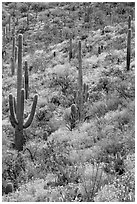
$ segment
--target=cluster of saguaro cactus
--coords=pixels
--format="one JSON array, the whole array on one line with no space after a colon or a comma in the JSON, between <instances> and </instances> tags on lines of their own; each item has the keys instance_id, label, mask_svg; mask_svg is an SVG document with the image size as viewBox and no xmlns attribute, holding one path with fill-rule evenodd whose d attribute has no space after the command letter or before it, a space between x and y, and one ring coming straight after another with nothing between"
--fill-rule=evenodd
<instances>
[{"instance_id":1,"label":"cluster of saguaro cactus","mask_svg":"<svg viewBox=\"0 0 137 204\"><path fill-rule=\"evenodd\" d=\"M10 119L11 124L15 129L15 147L18 151L22 151L25 140L23 130L24 129L28 128L31 124L35 113L37 102L38 97L37 93L34 97L33 103L30 114L26 121L24 122L24 98L25 92L23 88L22 90L22 58L23 40L23 35L21 34L19 34L18 39L18 60L17 79L17 102L16 102L15 98L11 93L9 96L9 101Z\"/></svg>"},{"instance_id":2,"label":"cluster of saguaro cactus","mask_svg":"<svg viewBox=\"0 0 137 204\"><path fill-rule=\"evenodd\" d=\"M127 62L126 68L128 72L130 69L130 65L131 51L131 16L129 16L128 21L128 29L127 42L127 55L126 64Z\"/></svg>"}]
</instances>

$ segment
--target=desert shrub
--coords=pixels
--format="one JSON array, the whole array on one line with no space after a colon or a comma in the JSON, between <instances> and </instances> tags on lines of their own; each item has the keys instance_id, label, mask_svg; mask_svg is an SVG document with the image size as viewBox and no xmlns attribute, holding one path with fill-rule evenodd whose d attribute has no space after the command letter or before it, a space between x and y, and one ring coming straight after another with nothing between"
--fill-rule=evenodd
<instances>
[{"instance_id":1,"label":"desert shrub","mask_svg":"<svg viewBox=\"0 0 137 204\"><path fill-rule=\"evenodd\" d=\"M67 94L68 89L72 91L72 83L74 80L75 73L74 76L72 75L74 70L72 68L72 72L70 69L70 65L66 64L67 65L58 65L55 67L54 68L53 73L52 71L52 76L50 77L52 77L50 85L50 87L60 86L61 88L61 90L63 94Z\"/></svg>"},{"instance_id":2,"label":"desert shrub","mask_svg":"<svg viewBox=\"0 0 137 204\"><path fill-rule=\"evenodd\" d=\"M20 3L18 4L18 8L22 14L23 13L24 13L28 11L28 5L25 3Z\"/></svg>"},{"instance_id":3,"label":"desert shrub","mask_svg":"<svg viewBox=\"0 0 137 204\"><path fill-rule=\"evenodd\" d=\"M105 102L103 101L98 101L94 103L93 104L90 108L89 106L89 110L86 117L92 118L93 117L97 117L95 116L100 117L104 115L105 115L105 114L107 111L107 107Z\"/></svg>"},{"instance_id":4,"label":"desert shrub","mask_svg":"<svg viewBox=\"0 0 137 204\"><path fill-rule=\"evenodd\" d=\"M49 121L49 120L53 115L53 114L49 109L48 107L42 107L44 108L40 108L36 113L36 118L38 122L45 121L43 122Z\"/></svg>"},{"instance_id":5,"label":"desert shrub","mask_svg":"<svg viewBox=\"0 0 137 204\"><path fill-rule=\"evenodd\" d=\"M31 66L32 66L34 71L36 72L36 71L40 70L44 71L46 67L45 65L47 64L47 59L44 51L42 50L37 50L30 58L28 61ZM37 33L38 34L33 37L37 40L39 40L40 37L41 39L42 34L40 35Z\"/></svg>"},{"instance_id":6,"label":"desert shrub","mask_svg":"<svg viewBox=\"0 0 137 204\"><path fill-rule=\"evenodd\" d=\"M120 83L118 83L118 80L114 87L117 91L119 95L119 97L125 98L126 100L130 99L134 99L135 95L135 87L134 82L131 78L132 81L127 82L129 81L125 80Z\"/></svg>"},{"instance_id":7,"label":"desert shrub","mask_svg":"<svg viewBox=\"0 0 137 204\"><path fill-rule=\"evenodd\" d=\"M4 114L8 112L9 110L8 98L4 97L2 99L2 113Z\"/></svg>"},{"instance_id":8,"label":"desert shrub","mask_svg":"<svg viewBox=\"0 0 137 204\"><path fill-rule=\"evenodd\" d=\"M25 161L22 155L23 154L17 153L14 151L12 151L7 154L7 152L3 152L3 156L2 160L3 166L2 176L3 180L8 180L12 182L14 186L15 189L17 189L20 182L25 181L24 173L25 171Z\"/></svg>"},{"instance_id":9,"label":"desert shrub","mask_svg":"<svg viewBox=\"0 0 137 204\"><path fill-rule=\"evenodd\" d=\"M123 70L119 69L119 67L110 67L109 69L105 70L103 70L102 74L106 76L110 76L108 77L112 76L115 77L119 77L122 81L125 77L125 72L124 74Z\"/></svg>"},{"instance_id":10,"label":"desert shrub","mask_svg":"<svg viewBox=\"0 0 137 204\"><path fill-rule=\"evenodd\" d=\"M94 202L93 201L95 196L99 190L100 189L104 186L104 182L106 178L106 176L103 171L102 165L94 162L93 164L85 165L82 169L80 165L79 168L79 172L81 181L80 186L78 190L78 194L80 201Z\"/></svg>"},{"instance_id":11,"label":"desert shrub","mask_svg":"<svg viewBox=\"0 0 137 204\"><path fill-rule=\"evenodd\" d=\"M95 153L93 152L96 161L105 163L104 164L104 168L105 172L106 172L113 175L123 175L126 171L126 166L124 161L129 152L134 151L134 137L130 131L129 132L122 134L124 133L120 133L116 132L112 133L112 138L104 138L96 144L98 148L98 152L95 151Z\"/></svg>"},{"instance_id":12,"label":"desert shrub","mask_svg":"<svg viewBox=\"0 0 137 204\"><path fill-rule=\"evenodd\" d=\"M109 184L111 185L106 185L100 190L98 192L94 199L95 202L117 202L119 201L117 197L117 190L114 186L114 185Z\"/></svg>"},{"instance_id":13,"label":"desert shrub","mask_svg":"<svg viewBox=\"0 0 137 204\"><path fill-rule=\"evenodd\" d=\"M109 98L106 103L107 107L107 111L114 111L118 109L120 106L121 108L124 103L122 99L115 96L116 97Z\"/></svg>"},{"instance_id":14,"label":"desert shrub","mask_svg":"<svg viewBox=\"0 0 137 204\"><path fill-rule=\"evenodd\" d=\"M115 179L113 184L117 190L117 195L119 202L135 202L135 177L133 172L127 171L125 174L120 177L119 177Z\"/></svg>"},{"instance_id":15,"label":"desert shrub","mask_svg":"<svg viewBox=\"0 0 137 204\"><path fill-rule=\"evenodd\" d=\"M77 123L78 123L78 116L77 107L73 104L72 106L66 109L65 109L64 113L63 118L65 122L65 123L69 130L71 130L75 128Z\"/></svg>"},{"instance_id":16,"label":"desert shrub","mask_svg":"<svg viewBox=\"0 0 137 204\"><path fill-rule=\"evenodd\" d=\"M116 113L113 119L112 118L115 127L121 130L121 131L125 130L125 126L126 128L127 129L126 125L127 127L128 125L132 119L133 116L131 115L130 114L127 110L122 110L124 111L117 112L117 115Z\"/></svg>"},{"instance_id":17,"label":"desert shrub","mask_svg":"<svg viewBox=\"0 0 137 204\"><path fill-rule=\"evenodd\" d=\"M75 80L75 75L73 67L71 71L70 66L71 65L65 64L67 65L58 65L54 67L54 69L51 74L50 79L49 87L52 88L59 88L59 92L58 96L60 99L60 103L63 107L67 107L74 103L74 94L76 90L77 84L77 82Z\"/></svg>"},{"instance_id":18,"label":"desert shrub","mask_svg":"<svg viewBox=\"0 0 137 204\"><path fill-rule=\"evenodd\" d=\"M60 105L60 99L58 95L53 95L50 100L50 103L52 103L58 106Z\"/></svg>"},{"instance_id":19,"label":"desert shrub","mask_svg":"<svg viewBox=\"0 0 137 204\"><path fill-rule=\"evenodd\" d=\"M70 177L68 174L69 174L69 170L67 174L67 168L71 168L70 166L73 164L69 160L68 154L69 155L68 149L69 151L69 146L67 143L63 142L64 143L56 142L54 140L46 142L45 145L40 145L43 143L39 143L38 147L34 151L34 147L30 142L30 148L32 152L35 151L35 162L39 165L38 173L40 177L40 171L41 173L41 177L43 174L43 177L45 173L53 173L57 176L58 180L58 182L63 182L63 186L64 184L64 183L68 182L68 181ZM64 182L63 180L64 178ZM36 144L35 145L36 147Z\"/></svg>"},{"instance_id":20,"label":"desert shrub","mask_svg":"<svg viewBox=\"0 0 137 204\"><path fill-rule=\"evenodd\" d=\"M101 92L97 90L98 91L89 91L89 100L91 103L96 102L100 100L102 96L102 93Z\"/></svg>"}]
</instances>

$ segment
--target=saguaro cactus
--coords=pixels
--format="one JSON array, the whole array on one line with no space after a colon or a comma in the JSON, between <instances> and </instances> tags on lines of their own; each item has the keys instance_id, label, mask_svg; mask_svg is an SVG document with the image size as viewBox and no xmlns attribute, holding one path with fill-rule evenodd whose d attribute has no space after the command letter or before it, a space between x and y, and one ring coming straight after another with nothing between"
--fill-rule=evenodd
<instances>
[{"instance_id":1,"label":"saguaro cactus","mask_svg":"<svg viewBox=\"0 0 137 204\"><path fill-rule=\"evenodd\" d=\"M72 57L72 37L70 37L70 41L69 44L70 42L69 49L69 63L71 61Z\"/></svg>"},{"instance_id":2,"label":"saguaro cactus","mask_svg":"<svg viewBox=\"0 0 137 204\"><path fill-rule=\"evenodd\" d=\"M26 60L25 63L25 73L24 77L25 89L25 99L27 100L29 96L29 80L28 69L28 65Z\"/></svg>"},{"instance_id":3,"label":"saguaro cactus","mask_svg":"<svg viewBox=\"0 0 137 204\"><path fill-rule=\"evenodd\" d=\"M9 23L8 21L9 25L9 34L11 30L11 16L9 14L9 20L8 18Z\"/></svg>"},{"instance_id":4,"label":"saguaro cactus","mask_svg":"<svg viewBox=\"0 0 137 204\"><path fill-rule=\"evenodd\" d=\"M129 15L128 20L128 29L131 29L131 15Z\"/></svg>"},{"instance_id":5,"label":"saguaro cactus","mask_svg":"<svg viewBox=\"0 0 137 204\"><path fill-rule=\"evenodd\" d=\"M83 103L87 102L88 98L89 98L89 94L88 89L89 89L88 84L87 86L84 82L83 89Z\"/></svg>"},{"instance_id":6,"label":"saguaro cactus","mask_svg":"<svg viewBox=\"0 0 137 204\"><path fill-rule=\"evenodd\" d=\"M131 16L129 16L128 23L128 29L127 42L127 60L126 58L127 64L127 71L131 70L130 69L130 65L131 51Z\"/></svg>"},{"instance_id":7,"label":"saguaro cactus","mask_svg":"<svg viewBox=\"0 0 137 204\"><path fill-rule=\"evenodd\" d=\"M17 62L17 58L18 48L19 47L15 46L15 64Z\"/></svg>"},{"instance_id":8,"label":"saguaro cactus","mask_svg":"<svg viewBox=\"0 0 137 204\"><path fill-rule=\"evenodd\" d=\"M12 42L13 40L12 48L12 52L11 65L11 74L14 75L15 73L15 36L13 36Z\"/></svg>"},{"instance_id":9,"label":"saguaro cactus","mask_svg":"<svg viewBox=\"0 0 137 204\"><path fill-rule=\"evenodd\" d=\"M10 116L10 120L11 124L15 129L15 147L18 151L22 151L25 140L23 132L23 129L28 128L31 124L34 116L37 103L38 95L35 95L34 98L33 103L30 114L26 121L24 123L24 89L22 89L22 56L23 42L23 38L22 34L19 34L19 37L18 42L19 40L18 49L18 60L17 79L17 104L16 101L12 94L9 95L9 102Z\"/></svg>"},{"instance_id":10,"label":"saguaro cactus","mask_svg":"<svg viewBox=\"0 0 137 204\"><path fill-rule=\"evenodd\" d=\"M79 103L78 107L79 111L79 120L82 121L82 117L83 105L83 93L82 95L83 91L83 82L82 67L82 63L81 48L81 41L79 41L79 49L78 60L79 64L78 73L78 95Z\"/></svg>"},{"instance_id":11,"label":"saguaro cactus","mask_svg":"<svg viewBox=\"0 0 137 204\"><path fill-rule=\"evenodd\" d=\"M64 113L64 119L66 123L66 125L69 129L70 130L74 129L76 125L77 117L77 108L75 104L72 104L71 107L67 108Z\"/></svg>"},{"instance_id":12,"label":"saguaro cactus","mask_svg":"<svg viewBox=\"0 0 137 204\"><path fill-rule=\"evenodd\" d=\"M3 30L3 46L5 46L6 42L6 27L4 27Z\"/></svg>"},{"instance_id":13,"label":"saguaro cactus","mask_svg":"<svg viewBox=\"0 0 137 204\"><path fill-rule=\"evenodd\" d=\"M83 87L82 95L83 99L83 106L84 104L85 103L88 101L89 95L89 89L88 84L87 86L84 82ZM74 97L75 105L76 103L78 108L79 106L79 91L75 91L77 92L74 92Z\"/></svg>"}]
</instances>

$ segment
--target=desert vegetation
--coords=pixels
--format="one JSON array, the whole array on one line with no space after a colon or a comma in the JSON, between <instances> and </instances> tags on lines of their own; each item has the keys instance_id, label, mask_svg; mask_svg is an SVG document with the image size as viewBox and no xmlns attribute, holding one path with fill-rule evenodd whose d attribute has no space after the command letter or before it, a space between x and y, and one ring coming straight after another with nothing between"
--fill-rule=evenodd
<instances>
[{"instance_id":1,"label":"desert vegetation","mask_svg":"<svg viewBox=\"0 0 137 204\"><path fill-rule=\"evenodd\" d=\"M2 202L135 202L135 13L135 2L32 2L2 2L2 9Z\"/></svg>"}]
</instances>

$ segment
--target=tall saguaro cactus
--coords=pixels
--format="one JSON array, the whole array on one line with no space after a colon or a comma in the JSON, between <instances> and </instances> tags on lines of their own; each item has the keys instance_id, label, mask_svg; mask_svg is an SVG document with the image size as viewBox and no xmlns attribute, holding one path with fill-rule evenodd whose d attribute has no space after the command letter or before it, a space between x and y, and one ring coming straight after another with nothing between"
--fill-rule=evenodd
<instances>
[{"instance_id":1,"label":"tall saguaro cactus","mask_svg":"<svg viewBox=\"0 0 137 204\"><path fill-rule=\"evenodd\" d=\"M11 30L11 16L9 14L9 20L8 18L9 23L8 21L9 25L9 34Z\"/></svg>"},{"instance_id":2,"label":"tall saguaro cactus","mask_svg":"<svg viewBox=\"0 0 137 204\"><path fill-rule=\"evenodd\" d=\"M17 58L18 48L19 47L15 46L15 64L17 62Z\"/></svg>"},{"instance_id":3,"label":"tall saguaro cactus","mask_svg":"<svg viewBox=\"0 0 137 204\"><path fill-rule=\"evenodd\" d=\"M4 27L3 30L3 46L5 46L6 42L6 27Z\"/></svg>"},{"instance_id":4,"label":"tall saguaro cactus","mask_svg":"<svg viewBox=\"0 0 137 204\"><path fill-rule=\"evenodd\" d=\"M12 54L11 67L11 74L14 75L15 73L15 36L13 36L12 42L13 40L12 49Z\"/></svg>"},{"instance_id":5,"label":"tall saguaro cactus","mask_svg":"<svg viewBox=\"0 0 137 204\"><path fill-rule=\"evenodd\" d=\"M29 80L28 69L28 65L26 60L25 63L25 73L24 77L25 91L25 99L27 100L29 96Z\"/></svg>"},{"instance_id":6,"label":"tall saguaro cactus","mask_svg":"<svg viewBox=\"0 0 137 204\"><path fill-rule=\"evenodd\" d=\"M79 105L78 104L79 108L78 106L79 110L79 120L82 121L82 117L83 107L83 93L82 95L83 91L83 82L82 67L82 63L81 48L81 41L79 41L79 46L78 44L79 48L78 61L79 62L78 75L78 91Z\"/></svg>"},{"instance_id":7,"label":"tall saguaro cactus","mask_svg":"<svg viewBox=\"0 0 137 204\"><path fill-rule=\"evenodd\" d=\"M131 70L130 69L130 65L131 51L131 16L129 16L128 21L128 29L127 42L127 57L126 62L127 60L127 65L126 68L127 66L127 71Z\"/></svg>"},{"instance_id":8,"label":"tall saguaro cactus","mask_svg":"<svg viewBox=\"0 0 137 204\"><path fill-rule=\"evenodd\" d=\"M71 61L72 57L72 36L70 36L70 40L69 45L70 43L69 48L69 63Z\"/></svg>"},{"instance_id":9,"label":"tall saguaro cactus","mask_svg":"<svg viewBox=\"0 0 137 204\"><path fill-rule=\"evenodd\" d=\"M24 96L25 92L23 88L22 90L22 58L23 42L23 38L22 34L19 34L18 45L18 60L17 79L17 103L16 101L12 94L9 95L9 101L10 119L11 124L15 129L15 147L18 151L22 151L25 140L23 132L23 129L27 128L31 125L35 112L37 103L38 95L35 95L34 98L33 103L30 114L26 121L24 123Z\"/></svg>"}]
</instances>

